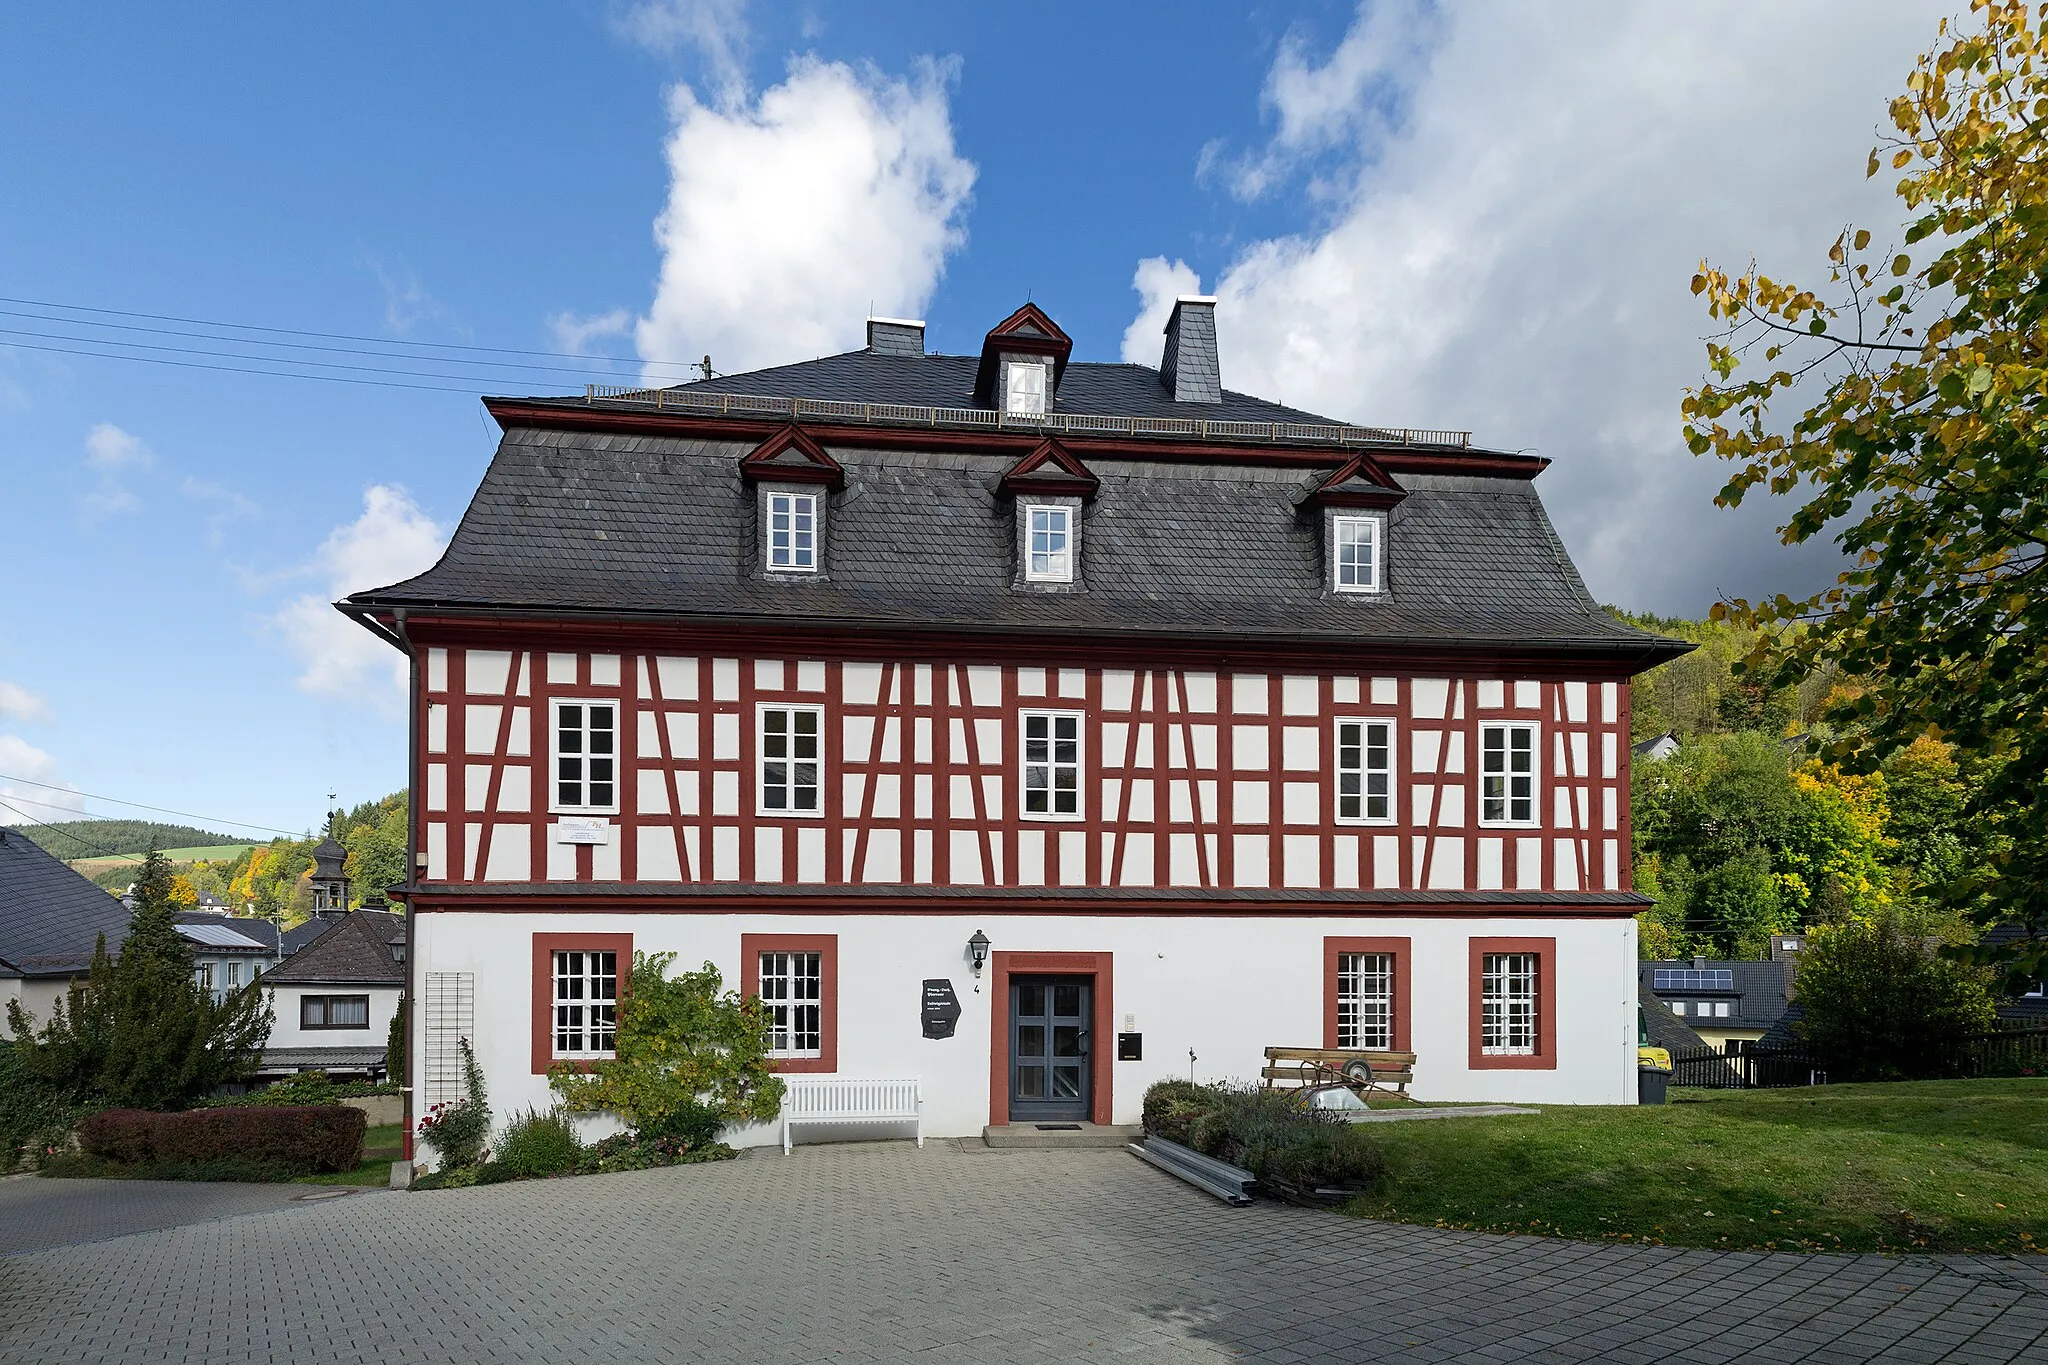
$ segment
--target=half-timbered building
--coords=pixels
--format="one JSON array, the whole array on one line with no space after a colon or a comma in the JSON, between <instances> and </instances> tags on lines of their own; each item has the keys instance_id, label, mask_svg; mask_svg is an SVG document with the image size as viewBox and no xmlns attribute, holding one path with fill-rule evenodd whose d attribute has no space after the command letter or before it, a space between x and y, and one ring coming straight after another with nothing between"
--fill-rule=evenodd
<instances>
[{"instance_id":1,"label":"half-timbered building","mask_svg":"<svg viewBox=\"0 0 2048 1365\"><path fill-rule=\"evenodd\" d=\"M1029 304L990 331L978 355L928 355L921 323L873 319L862 351L676 387L486 402L504 438L443 559L427 573L341 604L412 658L411 1053L421 1105L453 1096L456 1038L471 1038L502 1109L544 1103L551 1064L603 1055L635 949L711 962L765 1004L786 1071L921 1079L926 1133L962 1135L1014 1119L1132 1121L1146 1085L1164 1076L1257 1077L1267 1045L1413 1050L1421 1098L1627 1103L1635 1096L1636 960L1629 850L1629 677L1685 647L1626 627L1592 601L1536 496L1545 458L1477 448L1462 433L1358 428L1222 388L1211 299L1185 298L1173 310L1159 367L1079 362L1053 319Z\"/></svg>"}]
</instances>

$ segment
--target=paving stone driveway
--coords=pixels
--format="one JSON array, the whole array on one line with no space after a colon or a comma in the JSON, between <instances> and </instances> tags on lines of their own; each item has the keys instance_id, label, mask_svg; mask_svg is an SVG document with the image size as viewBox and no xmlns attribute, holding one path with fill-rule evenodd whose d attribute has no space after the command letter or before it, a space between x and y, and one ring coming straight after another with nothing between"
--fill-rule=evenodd
<instances>
[{"instance_id":1,"label":"paving stone driveway","mask_svg":"<svg viewBox=\"0 0 2048 1365\"><path fill-rule=\"evenodd\" d=\"M2035 1261L1771 1256L1580 1244L1382 1225L1269 1205L1233 1211L1118 1151L1000 1152L935 1142L811 1147L718 1165L438 1193L365 1195L0 1258L0 1361L763 1361L1511 1361L2006 1361L2048 1354L2048 1265Z\"/></svg>"}]
</instances>

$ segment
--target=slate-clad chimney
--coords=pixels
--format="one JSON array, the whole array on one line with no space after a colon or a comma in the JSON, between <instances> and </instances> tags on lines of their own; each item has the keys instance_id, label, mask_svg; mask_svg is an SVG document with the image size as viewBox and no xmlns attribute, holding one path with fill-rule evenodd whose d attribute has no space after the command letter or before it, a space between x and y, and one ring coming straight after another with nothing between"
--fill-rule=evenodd
<instances>
[{"instance_id":1,"label":"slate-clad chimney","mask_svg":"<svg viewBox=\"0 0 2048 1365\"><path fill-rule=\"evenodd\" d=\"M1220 403L1222 396L1215 324L1215 298L1203 296L1179 296L1166 325L1164 350L1160 370L1163 382L1177 402Z\"/></svg>"},{"instance_id":2,"label":"slate-clad chimney","mask_svg":"<svg viewBox=\"0 0 2048 1365\"><path fill-rule=\"evenodd\" d=\"M883 318L870 318L867 322L868 349L875 354L902 356L921 356L925 354L924 337L925 322L921 320L910 320Z\"/></svg>"}]
</instances>

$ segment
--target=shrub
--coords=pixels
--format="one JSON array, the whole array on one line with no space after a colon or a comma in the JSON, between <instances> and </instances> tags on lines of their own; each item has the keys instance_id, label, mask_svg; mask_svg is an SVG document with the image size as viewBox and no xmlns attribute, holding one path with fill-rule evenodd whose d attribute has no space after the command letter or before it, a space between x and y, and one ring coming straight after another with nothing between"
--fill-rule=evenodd
<instances>
[{"instance_id":1,"label":"shrub","mask_svg":"<svg viewBox=\"0 0 2048 1365\"><path fill-rule=\"evenodd\" d=\"M528 1109L525 1113L514 1118L494 1148L492 1165L501 1165L518 1177L542 1176L575 1171L578 1167L583 1147L571 1120L559 1109L543 1113Z\"/></svg>"},{"instance_id":2,"label":"shrub","mask_svg":"<svg viewBox=\"0 0 2048 1365\"><path fill-rule=\"evenodd\" d=\"M38 1160L63 1147L71 1130L92 1107L61 1086L54 1085L29 1071L23 1064L20 1050L11 1043L0 1039L0 1176L9 1172L25 1158Z\"/></svg>"},{"instance_id":3,"label":"shrub","mask_svg":"<svg viewBox=\"0 0 2048 1365\"><path fill-rule=\"evenodd\" d=\"M678 1124L700 1133L698 1112L710 1114L719 1125L770 1120L778 1114L785 1087L768 1062L768 1020L758 1001L724 989L720 972L708 962L698 971L666 976L675 954L635 954L632 973L617 1005L616 1055L582 1069L564 1062L550 1070L550 1081L569 1113L616 1112L644 1133L668 1133Z\"/></svg>"},{"instance_id":4,"label":"shrub","mask_svg":"<svg viewBox=\"0 0 2048 1365\"><path fill-rule=\"evenodd\" d=\"M1304 1197L1321 1188L1361 1188L1377 1181L1385 1171L1384 1157L1366 1133L1330 1111L1304 1106L1295 1093L1252 1087L1194 1085L1188 1082L1168 1081L1155 1084L1146 1094L1143 1110L1145 1131L1247 1169L1264 1184L1290 1197Z\"/></svg>"},{"instance_id":5,"label":"shrub","mask_svg":"<svg viewBox=\"0 0 2048 1365\"><path fill-rule=\"evenodd\" d=\"M467 1040L462 1038L458 1043L466 1091L460 1100L434 1104L418 1126L419 1136L439 1153L445 1166L460 1168L476 1164L481 1158L491 1121L484 1077Z\"/></svg>"},{"instance_id":6,"label":"shrub","mask_svg":"<svg viewBox=\"0 0 2048 1365\"><path fill-rule=\"evenodd\" d=\"M81 1149L88 1154L105 1160L132 1163L148 1159L153 1152L152 1129L156 1115L147 1111L115 1108L90 1115L81 1122L78 1129Z\"/></svg>"},{"instance_id":7,"label":"shrub","mask_svg":"<svg viewBox=\"0 0 2048 1365\"><path fill-rule=\"evenodd\" d=\"M101 1161L133 1165L147 1163L163 1168L203 1168L221 1164L291 1174L352 1171L361 1165L366 1122L360 1110L338 1106L195 1110L168 1115L132 1110L111 1110L92 1115L80 1125L80 1144L88 1155ZM165 1169L160 1178L234 1179L233 1175L196 1175Z\"/></svg>"},{"instance_id":8,"label":"shrub","mask_svg":"<svg viewBox=\"0 0 2048 1365\"><path fill-rule=\"evenodd\" d=\"M1895 922L1854 921L1816 928L1801 956L1797 990L1804 1017L1794 1026L1801 1040L1825 1062L1836 1081L1940 1078L1960 1074L1966 1065L1965 1039L1994 1027L1997 1013L1982 972L1935 955L1927 944Z\"/></svg>"}]
</instances>

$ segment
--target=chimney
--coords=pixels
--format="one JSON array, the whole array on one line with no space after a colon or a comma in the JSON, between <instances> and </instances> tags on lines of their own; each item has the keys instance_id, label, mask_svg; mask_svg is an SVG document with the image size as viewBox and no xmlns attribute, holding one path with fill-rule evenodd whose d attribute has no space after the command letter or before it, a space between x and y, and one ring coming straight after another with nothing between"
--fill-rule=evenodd
<instances>
[{"instance_id":1,"label":"chimney","mask_svg":"<svg viewBox=\"0 0 2048 1365\"><path fill-rule=\"evenodd\" d=\"M921 320L911 320L870 317L867 322L868 349L874 354L917 357L925 354L924 336L925 322Z\"/></svg>"},{"instance_id":2,"label":"chimney","mask_svg":"<svg viewBox=\"0 0 2048 1365\"><path fill-rule=\"evenodd\" d=\"M1703 956L1695 956L1692 960L1694 970L1706 970L1707 959Z\"/></svg>"},{"instance_id":3,"label":"chimney","mask_svg":"<svg viewBox=\"0 0 2048 1365\"><path fill-rule=\"evenodd\" d=\"M1160 370L1162 380L1176 402L1220 403L1222 396L1215 324L1215 298L1205 296L1179 296L1165 327L1165 341Z\"/></svg>"}]
</instances>

